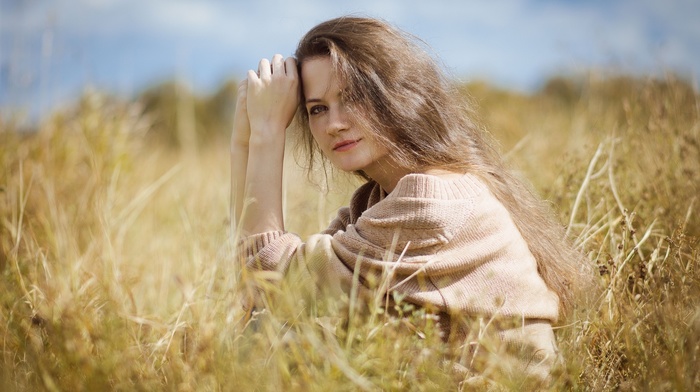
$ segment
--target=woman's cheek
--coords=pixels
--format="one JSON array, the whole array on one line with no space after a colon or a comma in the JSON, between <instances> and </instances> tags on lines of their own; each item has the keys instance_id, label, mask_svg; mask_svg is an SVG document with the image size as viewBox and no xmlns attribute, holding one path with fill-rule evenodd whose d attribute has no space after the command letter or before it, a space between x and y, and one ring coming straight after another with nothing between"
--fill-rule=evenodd
<instances>
[{"instance_id":1,"label":"woman's cheek","mask_svg":"<svg viewBox=\"0 0 700 392\"><path fill-rule=\"evenodd\" d=\"M313 118L309 120L309 125L312 135L316 141L320 144L321 144L323 137L323 129L322 125L318 119L317 118Z\"/></svg>"}]
</instances>

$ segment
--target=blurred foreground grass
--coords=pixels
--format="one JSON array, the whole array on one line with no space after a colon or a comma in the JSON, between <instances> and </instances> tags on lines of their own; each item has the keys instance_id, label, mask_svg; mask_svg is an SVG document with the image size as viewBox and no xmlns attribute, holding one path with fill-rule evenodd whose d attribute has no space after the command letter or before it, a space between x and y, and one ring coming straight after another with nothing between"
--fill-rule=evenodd
<instances>
[{"instance_id":1,"label":"blurred foreground grass","mask_svg":"<svg viewBox=\"0 0 700 392\"><path fill-rule=\"evenodd\" d=\"M348 306L338 305L334 314L347 319L340 323L299 306L293 290L282 284L271 291L270 308L248 321L240 305L244 293L239 266L228 241L229 160L227 135L200 131L214 122L168 117L152 109L156 99L121 104L90 93L69 113L58 114L44 122L35 134L18 133L9 119L0 120L0 390L456 390L461 380L451 369L450 348L442 344L432 323L418 311L403 321L374 312L347 315ZM700 390L700 221L700 100L691 87L671 77L664 81L590 77L584 80L552 79L539 93L524 96L478 84L464 86L478 104L484 120L511 161L555 207L573 239L597 266L599 294L556 329L565 364L555 371L553 390ZM309 185L290 159L288 167L285 205L288 229L304 235L320 231L349 196L354 182L340 176L327 194L323 185ZM154 131L175 133L170 137L149 137ZM216 101L221 106L230 101L222 94ZM188 137L186 129L200 127Z\"/></svg>"}]
</instances>

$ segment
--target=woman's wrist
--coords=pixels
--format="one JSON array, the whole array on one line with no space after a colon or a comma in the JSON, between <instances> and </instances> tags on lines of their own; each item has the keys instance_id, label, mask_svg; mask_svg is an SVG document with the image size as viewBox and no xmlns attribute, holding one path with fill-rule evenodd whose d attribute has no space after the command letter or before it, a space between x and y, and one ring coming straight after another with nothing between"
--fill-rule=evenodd
<instances>
[{"instance_id":1,"label":"woman's wrist","mask_svg":"<svg viewBox=\"0 0 700 392\"><path fill-rule=\"evenodd\" d=\"M262 146L268 146L272 144L280 143L283 145L285 141L285 132L286 128L279 126L264 126L256 129L252 131L248 142L249 147L264 145Z\"/></svg>"}]
</instances>

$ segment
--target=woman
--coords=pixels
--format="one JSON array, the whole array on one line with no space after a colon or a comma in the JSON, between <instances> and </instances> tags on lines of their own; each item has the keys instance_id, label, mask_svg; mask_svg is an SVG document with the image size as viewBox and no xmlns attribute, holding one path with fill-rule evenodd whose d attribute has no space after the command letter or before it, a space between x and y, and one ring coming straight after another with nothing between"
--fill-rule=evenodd
<instances>
[{"instance_id":1,"label":"woman","mask_svg":"<svg viewBox=\"0 0 700 392\"><path fill-rule=\"evenodd\" d=\"M484 130L472 122L472 113L429 55L410 37L383 22L365 18L343 17L318 24L301 39L294 58L275 57L261 60L257 72L249 71L239 90L232 141L233 212L239 223L248 269L287 271L293 267L298 279L309 282L326 296L348 294L352 288L353 274L361 292L391 296L391 292L401 293L404 302L424 307L439 316L448 341L473 336L468 320L489 321L500 344L491 349L517 359L515 367L500 366L500 371L519 372L545 379L557 353L551 326L570 308L581 256L564 241L564 233L545 204L507 170ZM337 168L367 179L353 194L349 207L343 208L325 231L304 241L284 229L282 213L282 166L286 130L296 113L311 166L319 152ZM472 359L466 365L483 372Z\"/></svg>"}]
</instances>

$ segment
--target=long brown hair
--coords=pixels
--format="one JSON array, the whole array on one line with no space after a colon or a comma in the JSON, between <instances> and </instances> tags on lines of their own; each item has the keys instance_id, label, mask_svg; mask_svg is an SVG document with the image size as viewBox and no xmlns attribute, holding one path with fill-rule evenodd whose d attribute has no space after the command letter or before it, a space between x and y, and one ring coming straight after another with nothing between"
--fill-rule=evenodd
<instances>
[{"instance_id":1,"label":"long brown hair","mask_svg":"<svg viewBox=\"0 0 700 392\"><path fill-rule=\"evenodd\" d=\"M556 220L549 206L534 194L528 185L508 170L487 131L473 119L477 118L463 96L447 78L419 40L378 19L352 17L339 17L322 23L311 29L301 40L295 53L299 66L313 57L326 56L330 58L337 77L345 83L343 95L359 127L387 145L395 161L402 166L418 173L430 167L472 173L478 175L508 210L538 263L538 271L546 283L559 297L562 313L567 314L573 302L573 293L585 261L582 255L571 247L566 239L564 229ZM310 170L320 154L311 132L301 132ZM302 98L297 118L302 129L309 130L308 115Z\"/></svg>"}]
</instances>

